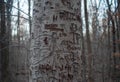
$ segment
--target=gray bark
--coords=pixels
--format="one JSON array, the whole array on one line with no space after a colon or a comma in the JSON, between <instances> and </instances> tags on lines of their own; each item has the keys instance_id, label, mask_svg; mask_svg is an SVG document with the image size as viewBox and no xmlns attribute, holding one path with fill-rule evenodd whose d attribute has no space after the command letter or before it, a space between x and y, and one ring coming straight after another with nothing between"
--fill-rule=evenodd
<instances>
[{"instance_id":1,"label":"gray bark","mask_svg":"<svg viewBox=\"0 0 120 82\"><path fill-rule=\"evenodd\" d=\"M40 0L34 0L33 18L32 35L31 33L32 38L31 43L31 67L31 73L32 81L30 82L81 82L81 44L80 39L81 34L80 31L80 27L81 23L79 14L80 12L80 1L78 0L75 1L71 0L59 0L53 1L44 0L46 1Z\"/></svg>"}]
</instances>

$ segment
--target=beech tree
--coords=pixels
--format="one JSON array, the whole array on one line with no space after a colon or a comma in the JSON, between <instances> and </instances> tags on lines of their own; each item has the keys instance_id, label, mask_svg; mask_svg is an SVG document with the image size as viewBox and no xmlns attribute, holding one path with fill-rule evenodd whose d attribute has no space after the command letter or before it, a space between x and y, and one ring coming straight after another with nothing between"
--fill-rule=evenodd
<instances>
[{"instance_id":1,"label":"beech tree","mask_svg":"<svg viewBox=\"0 0 120 82\"><path fill-rule=\"evenodd\" d=\"M33 20L31 32L31 61L31 67L30 65L31 73L31 78L32 78L31 82L76 82L80 82L82 81L82 77L81 72L83 70L81 67L81 31L81 17L80 10L81 0L38 0L34 0L33 15Z\"/></svg>"}]
</instances>

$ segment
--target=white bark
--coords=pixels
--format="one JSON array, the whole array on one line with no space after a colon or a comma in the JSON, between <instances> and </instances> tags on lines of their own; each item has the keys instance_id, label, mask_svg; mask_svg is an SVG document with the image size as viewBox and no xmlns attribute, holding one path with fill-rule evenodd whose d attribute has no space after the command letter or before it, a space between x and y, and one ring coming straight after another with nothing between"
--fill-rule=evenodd
<instances>
[{"instance_id":1,"label":"white bark","mask_svg":"<svg viewBox=\"0 0 120 82\"><path fill-rule=\"evenodd\" d=\"M31 43L31 54L32 56L30 62L31 60L31 73L32 81L30 82L81 82L81 69L82 71L81 64L81 45L80 36L81 38L80 27L81 25L79 13L80 13L80 0L38 0L34 0L33 18L32 35L31 33L32 38Z\"/></svg>"}]
</instances>

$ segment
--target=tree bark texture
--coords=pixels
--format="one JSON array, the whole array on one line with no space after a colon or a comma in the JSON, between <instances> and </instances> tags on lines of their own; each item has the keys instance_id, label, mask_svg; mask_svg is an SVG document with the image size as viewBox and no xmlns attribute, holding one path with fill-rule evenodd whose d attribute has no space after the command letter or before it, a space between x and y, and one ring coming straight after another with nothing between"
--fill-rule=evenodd
<instances>
[{"instance_id":1,"label":"tree bark texture","mask_svg":"<svg viewBox=\"0 0 120 82\"><path fill-rule=\"evenodd\" d=\"M31 36L31 60L31 67L30 65L32 81L30 82L81 82L81 70L83 70L81 67L81 35L80 28L81 24L80 13L80 0L38 0L34 0L33 16L33 20Z\"/></svg>"}]
</instances>

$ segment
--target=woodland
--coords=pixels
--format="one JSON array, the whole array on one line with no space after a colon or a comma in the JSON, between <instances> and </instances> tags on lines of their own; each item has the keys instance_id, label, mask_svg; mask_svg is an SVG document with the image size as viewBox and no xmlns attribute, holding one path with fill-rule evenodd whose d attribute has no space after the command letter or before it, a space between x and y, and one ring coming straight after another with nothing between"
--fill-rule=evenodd
<instances>
[{"instance_id":1,"label":"woodland","mask_svg":"<svg viewBox=\"0 0 120 82\"><path fill-rule=\"evenodd\" d=\"M120 82L120 0L0 0L0 82Z\"/></svg>"}]
</instances>

